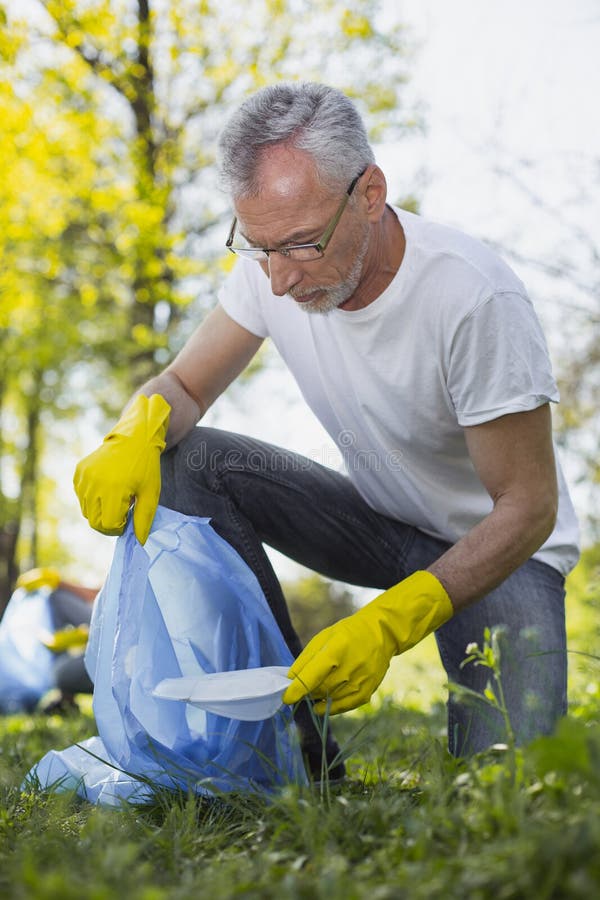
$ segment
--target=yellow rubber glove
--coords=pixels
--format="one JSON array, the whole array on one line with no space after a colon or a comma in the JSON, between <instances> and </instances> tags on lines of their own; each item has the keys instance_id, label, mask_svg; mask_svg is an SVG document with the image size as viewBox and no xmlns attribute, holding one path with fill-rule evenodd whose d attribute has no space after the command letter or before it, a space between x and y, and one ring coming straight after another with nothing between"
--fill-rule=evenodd
<instances>
[{"instance_id":1,"label":"yellow rubber glove","mask_svg":"<svg viewBox=\"0 0 600 900\"><path fill-rule=\"evenodd\" d=\"M331 698L330 714L335 714L353 709L367 702L384 677L392 657L407 650L451 618L454 611L447 593L437 578L427 571L418 571L382 594L352 615L319 632L308 644L289 670L288 677L294 679L283 695L283 703L294 704L310 693L317 701L315 711L320 714L325 712L327 705L325 698Z\"/></svg>"},{"instance_id":2,"label":"yellow rubber glove","mask_svg":"<svg viewBox=\"0 0 600 900\"><path fill-rule=\"evenodd\" d=\"M135 498L133 519L135 533L141 544L146 542L157 507L161 488L160 467L160 456L164 448L171 406L160 394L150 396L138 395L98 449L79 462L75 470L74 484L83 514L94 529L109 535L121 534L125 526L129 507Z\"/></svg>"},{"instance_id":3,"label":"yellow rubber glove","mask_svg":"<svg viewBox=\"0 0 600 900\"><path fill-rule=\"evenodd\" d=\"M52 567L40 567L26 571L19 576L16 582L16 588L23 588L29 592L35 591L42 587L48 587L52 590L56 590L61 581L61 577L59 571Z\"/></svg>"},{"instance_id":4,"label":"yellow rubber glove","mask_svg":"<svg viewBox=\"0 0 600 900\"><path fill-rule=\"evenodd\" d=\"M51 650L58 654L72 648L84 648L87 643L89 635L89 626L85 624L77 626L69 626L52 634L42 636L42 643Z\"/></svg>"}]
</instances>

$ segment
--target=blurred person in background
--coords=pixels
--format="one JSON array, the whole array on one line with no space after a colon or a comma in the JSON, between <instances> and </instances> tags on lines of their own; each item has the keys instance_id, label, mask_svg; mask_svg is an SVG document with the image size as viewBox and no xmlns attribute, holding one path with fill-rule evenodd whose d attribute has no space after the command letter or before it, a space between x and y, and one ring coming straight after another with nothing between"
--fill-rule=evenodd
<instances>
[{"instance_id":1,"label":"blurred person in background","mask_svg":"<svg viewBox=\"0 0 600 900\"><path fill-rule=\"evenodd\" d=\"M54 689L54 693L41 708L44 712L63 712L77 709L75 694L93 692L93 686L84 666L84 657L94 600L99 590L64 580L55 567L42 567L29 570L20 575L0 625L0 644L2 658L0 662L0 706L7 712L23 710L33 711L45 694Z\"/></svg>"}]
</instances>

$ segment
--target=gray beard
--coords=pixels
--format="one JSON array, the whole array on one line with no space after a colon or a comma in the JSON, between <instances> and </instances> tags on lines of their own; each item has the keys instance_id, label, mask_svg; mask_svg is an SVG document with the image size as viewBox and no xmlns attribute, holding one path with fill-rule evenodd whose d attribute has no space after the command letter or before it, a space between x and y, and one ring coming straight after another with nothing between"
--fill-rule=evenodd
<instances>
[{"instance_id":1,"label":"gray beard","mask_svg":"<svg viewBox=\"0 0 600 900\"><path fill-rule=\"evenodd\" d=\"M315 289L321 292L321 296L313 300L309 300L299 304L304 311L311 314L326 314L340 306L352 296L358 287L365 257L368 249L369 237L368 231L366 229L362 246L357 254L347 278L337 286L320 286ZM289 293L293 297L293 293Z\"/></svg>"}]
</instances>

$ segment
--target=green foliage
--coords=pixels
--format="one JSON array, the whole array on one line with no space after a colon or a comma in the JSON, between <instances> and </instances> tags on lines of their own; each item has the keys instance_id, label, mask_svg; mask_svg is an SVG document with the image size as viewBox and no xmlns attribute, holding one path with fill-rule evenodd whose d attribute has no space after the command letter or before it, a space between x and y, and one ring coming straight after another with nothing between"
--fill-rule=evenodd
<instances>
[{"instance_id":1,"label":"green foliage","mask_svg":"<svg viewBox=\"0 0 600 900\"><path fill-rule=\"evenodd\" d=\"M302 642L307 643L317 632L356 611L351 592L339 584L333 583L313 573L297 580L282 585L293 624Z\"/></svg>"},{"instance_id":2,"label":"green foliage","mask_svg":"<svg viewBox=\"0 0 600 900\"><path fill-rule=\"evenodd\" d=\"M574 701L585 705L587 700L600 697L600 544L596 544L583 551L580 561L566 580L567 638L569 651L569 694Z\"/></svg>"},{"instance_id":3,"label":"green foliage","mask_svg":"<svg viewBox=\"0 0 600 900\"><path fill-rule=\"evenodd\" d=\"M238 897L273 900L371 898L419 900L499 897L508 900L593 897L600 883L600 696L584 692L552 736L537 738L526 747L498 746L469 760L454 760L445 749L445 705L402 707L388 695L377 704L331 720L347 764L348 780L340 785L290 786L271 796L241 795L201 798L157 789L149 805L116 809L93 808L71 795L20 787L25 773L49 748L64 748L96 731L91 713L0 717L0 896L109 900L118 895L140 900L206 897L216 900ZM471 662L486 666L494 680L494 702L500 704L501 658L492 632L481 647L470 647ZM405 680L419 679L420 661L409 654L402 656ZM581 657L588 669L586 681L596 678L600 659ZM581 591L570 600L574 608L586 603L589 592L581 580ZM583 570L593 572L598 552L584 555ZM326 584L309 589L310 596L330 590Z\"/></svg>"},{"instance_id":4,"label":"green foliage","mask_svg":"<svg viewBox=\"0 0 600 900\"><path fill-rule=\"evenodd\" d=\"M196 318L212 298L214 279L228 265L219 263L213 233L227 211L213 171L215 139L224 117L248 92L279 78L317 78L338 85L356 96L374 131L402 132L416 124L400 103L408 66L404 31L378 0L360 0L347 9L332 0L316 4L303 0L253 0L238 6L234 17L229 4L192 0L35 0L25 5L0 1L0 106L4 139L0 147L0 204L4 213L0 235L0 413L0 534L21 530L21 554L28 566L36 563L54 537L40 531L41 504L40 476L47 453L58 451L45 438L61 420L74 421L92 406L113 418L130 392L166 362L192 328L184 319L188 306ZM5 577L0 569L0 596L7 591L14 565L13 540L0 542Z\"/></svg>"},{"instance_id":5,"label":"green foliage","mask_svg":"<svg viewBox=\"0 0 600 900\"><path fill-rule=\"evenodd\" d=\"M0 894L17 898L173 898L210 897L217 900L239 896L250 898L407 898L421 900L440 897L587 898L596 894L600 878L597 844L600 837L600 729L598 704L589 709L588 722L566 719L552 737L540 738L519 752L520 784L507 777L505 753L493 750L467 762L451 759L437 735L443 714L441 707L428 712L404 711L388 700L376 711L340 717L336 729L340 742L350 750L350 781L329 790L289 787L269 799L240 795L208 799L158 792L149 806L109 810L90 807L69 796L18 788L24 772L46 747L67 745L91 731L89 718L8 717L0 722L0 757L5 761L0 782Z\"/></svg>"}]
</instances>

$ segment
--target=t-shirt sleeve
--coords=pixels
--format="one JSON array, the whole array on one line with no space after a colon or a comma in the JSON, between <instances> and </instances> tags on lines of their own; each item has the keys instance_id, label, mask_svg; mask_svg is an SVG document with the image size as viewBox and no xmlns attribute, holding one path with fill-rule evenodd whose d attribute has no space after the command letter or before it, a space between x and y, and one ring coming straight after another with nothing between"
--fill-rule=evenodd
<instances>
[{"instance_id":1,"label":"t-shirt sleeve","mask_svg":"<svg viewBox=\"0 0 600 900\"><path fill-rule=\"evenodd\" d=\"M238 259L232 270L226 278L218 293L219 302L227 314L237 323L260 338L268 337L269 331L262 313L259 288L256 275L264 277L255 262Z\"/></svg>"},{"instance_id":2,"label":"t-shirt sleeve","mask_svg":"<svg viewBox=\"0 0 600 900\"><path fill-rule=\"evenodd\" d=\"M514 292L501 292L491 296L474 309L458 326L451 348L447 376L447 384L460 426L471 426L492 420L506 414L532 410L550 401L558 402L559 396L544 335L530 300L524 295Z\"/></svg>"}]
</instances>

